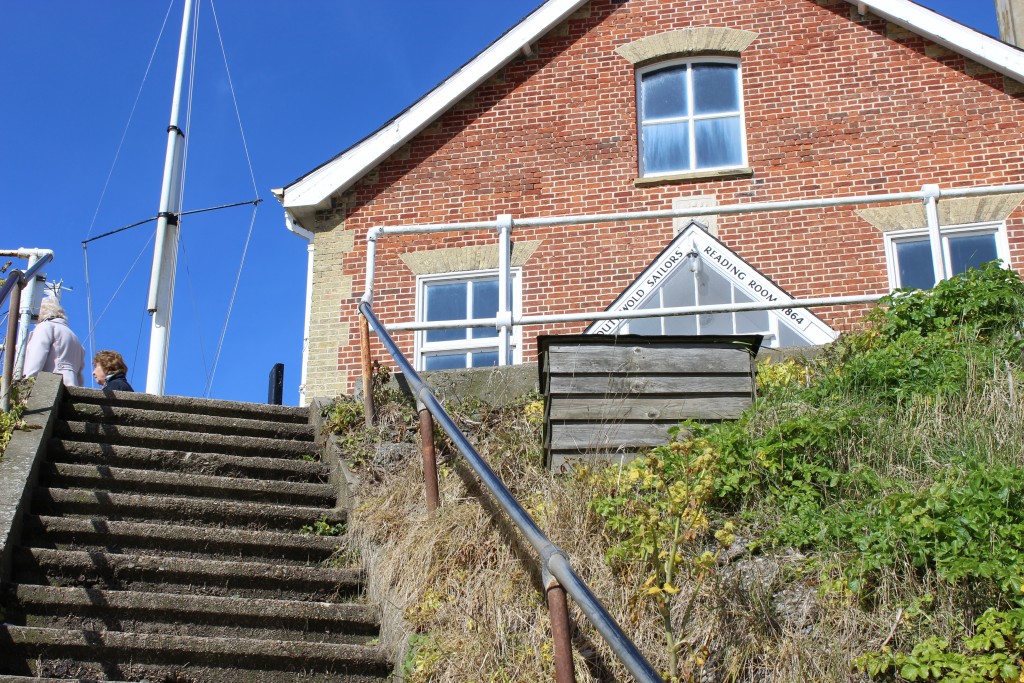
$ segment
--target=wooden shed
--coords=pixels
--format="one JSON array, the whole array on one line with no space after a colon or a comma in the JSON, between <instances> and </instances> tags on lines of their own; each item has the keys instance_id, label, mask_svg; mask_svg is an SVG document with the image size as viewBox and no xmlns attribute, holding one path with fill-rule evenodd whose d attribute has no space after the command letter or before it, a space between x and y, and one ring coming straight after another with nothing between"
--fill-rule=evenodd
<instances>
[{"instance_id":1,"label":"wooden shed","mask_svg":"<svg viewBox=\"0 0 1024 683\"><path fill-rule=\"evenodd\" d=\"M544 441L548 466L559 471L569 462L583 459L628 460L646 449L669 442L668 429L686 418L707 421L734 419L753 403L756 355L762 341L762 335L716 336L554 335L538 337L540 386L545 398Z\"/></svg>"}]
</instances>

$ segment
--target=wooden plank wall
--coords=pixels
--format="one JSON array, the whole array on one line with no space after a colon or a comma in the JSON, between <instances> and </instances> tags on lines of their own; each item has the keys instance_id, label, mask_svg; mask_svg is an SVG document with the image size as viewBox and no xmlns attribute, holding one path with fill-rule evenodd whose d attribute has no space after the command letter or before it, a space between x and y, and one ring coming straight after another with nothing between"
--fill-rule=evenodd
<instances>
[{"instance_id":1,"label":"wooden plank wall","mask_svg":"<svg viewBox=\"0 0 1024 683\"><path fill-rule=\"evenodd\" d=\"M545 396L545 443L548 466L557 471L580 459L629 460L647 448L668 443L668 429L686 419L713 421L737 418L752 402L754 387L754 360L761 337L670 337L577 335L540 337L541 388Z\"/></svg>"}]
</instances>

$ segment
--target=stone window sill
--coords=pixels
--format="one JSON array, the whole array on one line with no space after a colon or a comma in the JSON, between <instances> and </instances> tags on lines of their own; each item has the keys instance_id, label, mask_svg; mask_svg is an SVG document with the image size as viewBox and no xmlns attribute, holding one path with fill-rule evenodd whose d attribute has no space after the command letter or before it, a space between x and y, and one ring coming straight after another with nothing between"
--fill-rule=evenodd
<instances>
[{"instance_id":1,"label":"stone window sill","mask_svg":"<svg viewBox=\"0 0 1024 683\"><path fill-rule=\"evenodd\" d=\"M740 178L753 176L754 170L748 166L735 168L708 170L700 170L682 173L645 177L641 177L634 180L634 186L639 187L676 183L697 180L708 180L728 178Z\"/></svg>"}]
</instances>

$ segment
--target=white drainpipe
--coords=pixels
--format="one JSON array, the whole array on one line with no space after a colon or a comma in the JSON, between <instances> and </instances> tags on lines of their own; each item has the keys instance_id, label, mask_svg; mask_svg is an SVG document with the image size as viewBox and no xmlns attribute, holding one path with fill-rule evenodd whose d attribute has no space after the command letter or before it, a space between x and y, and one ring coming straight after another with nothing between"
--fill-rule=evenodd
<instances>
[{"instance_id":1,"label":"white drainpipe","mask_svg":"<svg viewBox=\"0 0 1024 683\"><path fill-rule=\"evenodd\" d=\"M287 230L307 241L307 266L302 355L302 359L299 392L299 404L303 406L307 405L307 398L305 392L307 377L310 329L314 255L315 250L314 233L300 226L288 210L285 210L285 218Z\"/></svg>"}]
</instances>

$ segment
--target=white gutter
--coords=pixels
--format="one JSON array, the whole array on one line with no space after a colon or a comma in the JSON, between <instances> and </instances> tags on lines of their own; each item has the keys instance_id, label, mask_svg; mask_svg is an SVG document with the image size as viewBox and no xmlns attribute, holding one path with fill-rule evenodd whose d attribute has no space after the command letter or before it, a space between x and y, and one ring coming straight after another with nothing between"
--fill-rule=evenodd
<instances>
[{"instance_id":1,"label":"white gutter","mask_svg":"<svg viewBox=\"0 0 1024 683\"><path fill-rule=\"evenodd\" d=\"M475 89L518 55L522 50L585 4L588 0L549 0L398 117L338 157L285 188L279 197L286 208L317 205L335 192L345 190L387 157L425 128L455 103Z\"/></svg>"},{"instance_id":2,"label":"white gutter","mask_svg":"<svg viewBox=\"0 0 1024 683\"><path fill-rule=\"evenodd\" d=\"M314 255L315 249L314 234L297 223L289 211L285 210L285 217L286 227L290 232L307 241L307 262L306 285L301 369L299 389L299 406L305 406L307 402L305 393L308 365L312 291Z\"/></svg>"},{"instance_id":3,"label":"white gutter","mask_svg":"<svg viewBox=\"0 0 1024 683\"><path fill-rule=\"evenodd\" d=\"M1019 82L1024 82L1024 51L969 28L940 14L907 0L846 0L863 13L865 8L873 14L896 24Z\"/></svg>"}]
</instances>

